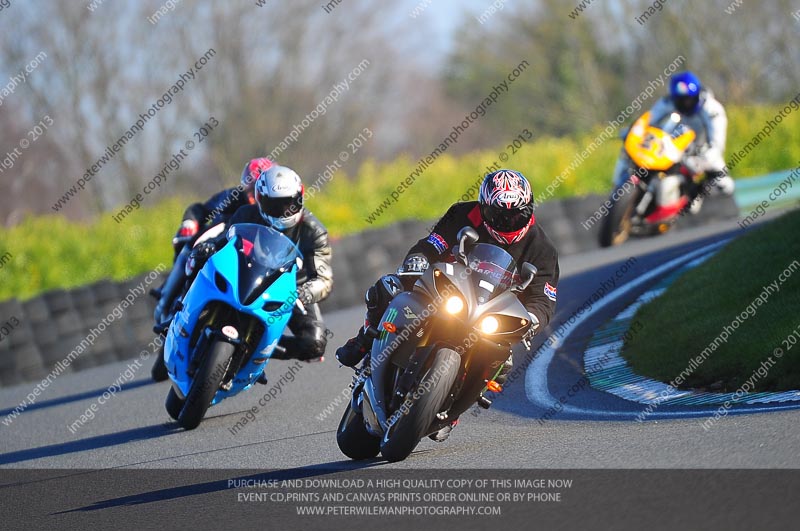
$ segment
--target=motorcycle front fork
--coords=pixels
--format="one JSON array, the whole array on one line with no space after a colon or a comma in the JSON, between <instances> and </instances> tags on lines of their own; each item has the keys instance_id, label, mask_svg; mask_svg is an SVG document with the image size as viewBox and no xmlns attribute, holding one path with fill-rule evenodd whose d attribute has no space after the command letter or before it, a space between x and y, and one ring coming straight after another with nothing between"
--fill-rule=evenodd
<instances>
[{"instance_id":1,"label":"motorcycle front fork","mask_svg":"<svg viewBox=\"0 0 800 531\"><path fill-rule=\"evenodd\" d=\"M643 218L653 199L654 193L652 189L649 187L637 205L635 209L635 213L637 218Z\"/></svg>"}]
</instances>

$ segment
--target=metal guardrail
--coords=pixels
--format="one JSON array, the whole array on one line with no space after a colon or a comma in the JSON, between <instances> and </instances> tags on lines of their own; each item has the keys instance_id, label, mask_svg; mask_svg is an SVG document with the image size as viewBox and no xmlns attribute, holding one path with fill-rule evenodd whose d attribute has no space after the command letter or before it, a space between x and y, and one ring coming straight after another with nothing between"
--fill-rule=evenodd
<instances>
[{"instance_id":1,"label":"metal guardrail","mask_svg":"<svg viewBox=\"0 0 800 531\"><path fill-rule=\"evenodd\" d=\"M141 277L124 282L103 281L69 290L55 290L22 302L14 300L0 302L0 317L15 316L21 323L6 340L0 342L0 387L42 378L109 312L132 285L136 285ZM381 275L394 270L404 257L408 248L419 238L426 236L433 221L408 220L386 227L357 233L334 241L333 264L335 285L332 297L322 303L323 313L336 309L362 305L364 291ZM546 201L537 208L536 215L562 256L597 249L599 222L587 229L580 223L593 215L606 198L603 194ZM144 296L108 331L75 360L68 370L78 370L133 357L153 338L152 323L153 300ZM740 208L730 197L716 197L706 203L698 216L685 216L682 222L687 228L718 220L735 218Z\"/></svg>"},{"instance_id":2,"label":"metal guardrail","mask_svg":"<svg viewBox=\"0 0 800 531\"><path fill-rule=\"evenodd\" d=\"M734 199L742 214L746 215L766 200L769 209L782 208L796 205L800 200L800 167L792 169L780 171L757 177L737 179Z\"/></svg>"}]
</instances>

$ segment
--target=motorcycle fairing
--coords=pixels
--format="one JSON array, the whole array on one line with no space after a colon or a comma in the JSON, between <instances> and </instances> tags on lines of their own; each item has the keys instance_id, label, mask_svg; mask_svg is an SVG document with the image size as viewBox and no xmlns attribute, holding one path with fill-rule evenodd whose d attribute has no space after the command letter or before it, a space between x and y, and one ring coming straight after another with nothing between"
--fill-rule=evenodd
<instances>
[{"instance_id":1,"label":"motorcycle fairing","mask_svg":"<svg viewBox=\"0 0 800 531\"><path fill-rule=\"evenodd\" d=\"M239 299L238 270L240 263L235 240L230 240L223 248L212 256L198 274L184 298L182 308L175 316L167 334L164 349L165 363L177 393L183 398L188 394L192 381L188 370L199 342L192 345L191 341L200 316L209 305L215 302L223 303L234 310L258 319L266 325L257 346L233 377L233 384L228 390L220 389L212 400L212 405L227 397L232 396L251 387L262 373L291 316L292 306L288 301L296 299L296 265L277 276L266 288L262 294L249 304L244 304ZM227 289L221 290L218 284L220 277L227 284ZM265 310L265 306L273 307L279 303L280 307L271 311ZM236 326L240 323L227 323Z\"/></svg>"}]
</instances>

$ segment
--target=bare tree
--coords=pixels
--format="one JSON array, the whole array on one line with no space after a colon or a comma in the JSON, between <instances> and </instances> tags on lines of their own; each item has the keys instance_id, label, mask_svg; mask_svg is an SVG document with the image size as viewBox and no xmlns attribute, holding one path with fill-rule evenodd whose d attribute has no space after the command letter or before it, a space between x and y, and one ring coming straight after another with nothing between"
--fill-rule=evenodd
<instances>
[{"instance_id":1,"label":"bare tree","mask_svg":"<svg viewBox=\"0 0 800 531\"><path fill-rule=\"evenodd\" d=\"M460 139L453 152L497 145L499 136L531 126L539 136L581 133L616 116L668 64L681 54L725 102L783 101L798 90L800 53L789 0L742 4L729 15L730 0L695 2L672 0L642 22L641 15L654 6L650 0L595 3L574 17L574 4L550 0L508 4L484 24L468 18L441 73L420 68L418 57L427 51L425 16L409 22L408 5L394 3L379 6L368 0L347 0L330 12L314 0L268 3L185 0L155 20L150 16L165 5L162 0L101 4L90 11L84 2L19 2L0 18L0 74L12 76L42 52L47 56L3 104L0 113L4 146L11 146L47 113L55 123L18 164L1 174L3 220L13 222L22 211L45 212L119 139L184 75L193 75L147 123L94 173L84 193L76 194L61 212L77 218L117 209L145 186L212 115L219 123L150 201L172 194L206 195L231 184L248 157L273 153L278 160L297 169L311 182L348 147L348 142L367 126L375 135L343 166L351 175L365 158L389 158L404 150L414 156L425 154L523 60L529 66L497 104Z\"/></svg>"}]
</instances>

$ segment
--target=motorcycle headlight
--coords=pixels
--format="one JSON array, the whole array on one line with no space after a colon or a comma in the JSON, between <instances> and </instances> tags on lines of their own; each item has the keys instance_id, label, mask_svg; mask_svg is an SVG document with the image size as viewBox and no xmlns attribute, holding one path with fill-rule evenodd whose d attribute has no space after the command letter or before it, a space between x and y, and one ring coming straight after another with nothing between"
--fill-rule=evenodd
<instances>
[{"instance_id":1,"label":"motorcycle headlight","mask_svg":"<svg viewBox=\"0 0 800 531\"><path fill-rule=\"evenodd\" d=\"M454 315L460 313L464 308L464 302L462 298L458 296L452 296L445 302L445 308L447 312Z\"/></svg>"},{"instance_id":2,"label":"motorcycle headlight","mask_svg":"<svg viewBox=\"0 0 800 531\"><path fill-rule=\"evenodd\" d=\"M491 315L483 318L480 322L480 329L482 333L489 334L493 334L498 330L499 326L499 322L497 318Z\"/></svg>"}]
</instances>

